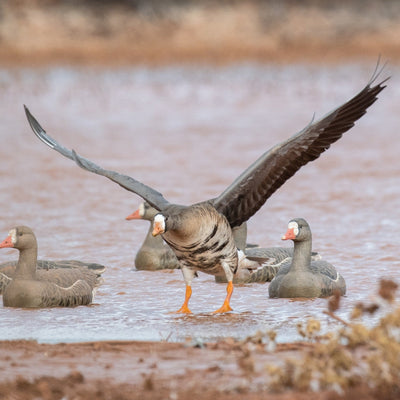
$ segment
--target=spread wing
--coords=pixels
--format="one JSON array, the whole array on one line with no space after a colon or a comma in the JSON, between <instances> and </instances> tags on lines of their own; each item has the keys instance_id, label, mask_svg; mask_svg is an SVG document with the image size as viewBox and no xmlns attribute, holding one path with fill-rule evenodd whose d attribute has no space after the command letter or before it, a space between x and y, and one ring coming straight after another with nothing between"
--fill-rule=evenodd
<instances>
[{"instance_id":1,"label":"spread wing","mask_svg":"<svg viewBox=\"0 0 400 400\"><path fill-rule=\"evenodd\" d=\"M266 152L248 168L218 197L212 200L215 208L226 216L232 227L238 226L255 214L270 196L302 167L309 162L315 160L347 131L354 126L355 122L365 114L367 109L377 100L377 95L387 86L383 85L389 78L372 87L380 72L375 71L369 83L357 95L316 122L312 122L301 131L283 142L275 146Z\"/></svg>"},{"instance_id":2,"label":"spread wing","mask_svg":"<svg viewBox=\"0 0 400 400\"><path fill-rule=\"evenodd\" d=\"M162 194L148 186L138 181L131 177L109 170L104 169L87 159L78 155L74 150L70 150L61 145L46 133L39 123L30 112L28 108L24 106L26 115L29 123L33 131L38 138L48 146L68 158L75 161L80 167L88 171L104 176L117 183L124 188L140 196L155 208L161 212L169 203L163 196Z\"/></svg>"}]
</instances>

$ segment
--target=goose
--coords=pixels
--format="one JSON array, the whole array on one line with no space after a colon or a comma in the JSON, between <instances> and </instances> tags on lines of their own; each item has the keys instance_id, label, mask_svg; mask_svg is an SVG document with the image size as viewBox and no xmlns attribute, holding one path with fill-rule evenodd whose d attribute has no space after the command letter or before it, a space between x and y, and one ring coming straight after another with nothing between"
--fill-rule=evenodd
<instances>
[{"instance_id":1,"label":"goose","mask_svg":"<svg viewBox=\"0 0 400 400\"><path fill-rule=\"evenodd\" d=\"M323 260L311 261L312 237L310 226L304 218L296 218L289 221L287 232L282 236L282 240L292 240L294 243L294 249L293 258L282 265L277 274L271 282L268 288L269 293L269 297L273 298L277 297L282 298L296 298L300 297L304 298L325 297L332 296L337 289L343 296L346 292L346 286L344 278L338 273L333 265L328 262Z\"/></svg>"},{"instance_id":2,"label":"goose","mask_svg":"<svg viewBox=\"0 0 400 400\"><path fill-rule=\"evenodd\" d=\"M243 251L239 257L238 269L233 278L233 283L239 284L252 283L262 283L271 281L276 274L281 264L293 255L293 248L277 247L263 248L253 245L247 245L247 225L245 221L238 227L233 228L232 231L237 248ZM151 223L150 227L143 243L136 254L135 261L135 266L137 270L149 270L176 269L180 268L180 264L171 248L166 244L160 235L154 237L152 234L153 228ZM126 220L145 220L152 222L158 211L146 202L142 202L134 212L126 217ZM227 283L225 274L215 275L215 281L219 283ZM313 252L313 258L319 257L318 253Z\"/></svg>"},{"instance_id":3,"label":"goose","mask_svg":"<svg viewBox=\"0 0 400 400\"><path fill-rule=\"evenodd\" d=\"M37 260L36 269L37 267L37 275L46 277L50 280L52 276L56 282L59 274L52 272L48 275L45 271L61 269L88 270L93 272L101 282L101 275L105 270L105 266L95 263L84 262L76 260ZM0 295L4 292L5 287L11 282L15 274L18 260L13 260L0 263Z\"/></svg>"},{"instance_id":4,"label":"goose","mask_svg":"<svg viewBox=\"0 0 400 400\"><path fill-rule=\"evenodd\" d=\"M44 269L37 271L37 255L38 249L36 237L32 229L26 226L17 226L9 231L8 237L0 243L0 248L14 248L19 250L19 258L16 267L14 276L4 289L3 298L3 305L7 307L39 308L48 307L71 307L81 305L87 305L91 303L93 298L93 291L102 282L99 278L99 270L95 273L89 269L75 268L64 268L44 270Z\"/></svg>"},{"instance_id":5,"label":"goose","mask_svg":"<svg viewBox=\"0 0 400 400\"><path fill-rule=\"evenodd\" d=\"M154 236L152 234L153 229L152 224L154 217L158 214L158 210L157 210L144 201L139 206L134 212L125 218L127 220L148 220L151 224L144 241L136 255L135 260L135 269L142 270L180 269L180 265L173 251L164 241L160 235ZM256 245L246 243L247 235L247 225L245 221L239 226L232 229L232 231L237 248L244 251L247 245L251 247L256 247ZM256 259L264 261L266 257L261 255Z\"/></svg>"},{"instance_id":6,"label":"goose","mask_svg":"<svg viewBox=\"0 0 400 400\"><path fill-rule=\"evenodd\" d=\"M192 293L191 283L197 271L215 275L224 273L227 279L226 296L222 305L215 313L231 312L230 302L233 291L233 278L238 266L238 253L231 229L240 225L254 215L272 194L304 165L316 159L347 131L354 126L355 122L365 114L367 109L377 100L377 95L384 89L387 78L378 84L372 85L381 72L376 69L370 81L361 91L348 101L319 120L310 122L303 130L265 152L223 191L218 197L188 206L170 203L160 192L126 175L100 167L88 159L81 157L73 150L67 149L47 134L25 105L25 110L28 121L35 135L48 146L68 158L76 162L83 169L108 178L124 188L140 196L159 212L154 218L152 236L161 235L166 243L171 247L178 259L186 286L185 299L178 313L191 313L188 303Z\"/></svg>"}]
</instances>

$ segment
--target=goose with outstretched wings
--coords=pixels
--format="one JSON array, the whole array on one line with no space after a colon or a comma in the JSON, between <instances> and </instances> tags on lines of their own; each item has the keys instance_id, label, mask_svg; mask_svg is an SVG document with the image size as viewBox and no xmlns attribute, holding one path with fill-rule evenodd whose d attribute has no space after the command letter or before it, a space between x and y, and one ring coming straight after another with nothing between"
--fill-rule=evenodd
<instances>
[{"instance_id":1,"label":"goose with outstretched wings","mask_svg":"<svg viewBox=\"0 0 400 400\"><path fill-rule=\"evenodd\" d=\"M316 159L354 125L377 99L378 94L385 88L386 79L377 84L375 82L380 72L375 72L368 84L355 96L317 121L313 121L301 131L266 151L217 197L197 204L187 206L170 203L160 192L130 177L114 171L104 169L91 161L64 147L46 133L46 132L25 106L26 115L33 131L40 140L69 159L74 160L81 168L106 177L128 190L137 194L159 211L154 220L153 235L161 235L175 253L180 263L186 285L185 301L178 312L190 313L188 303L192 292L191 283L197 270L214 275L224 272L228 281L227 294L224 303L216 312L226 312L231 310L230 301L233 290L232 280L238 264L238 255L231 229L238 226L255 214L271 195L304 165Z\"/></svg>"}]
</instances>

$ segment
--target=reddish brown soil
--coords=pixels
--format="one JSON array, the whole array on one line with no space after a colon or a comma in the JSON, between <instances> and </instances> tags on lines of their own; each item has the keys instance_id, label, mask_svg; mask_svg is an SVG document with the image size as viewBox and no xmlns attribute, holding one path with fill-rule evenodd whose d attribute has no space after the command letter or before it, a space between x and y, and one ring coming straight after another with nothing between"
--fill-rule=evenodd
<instances>
[{"instance_id":1,"label":"reddish brown soil","mask_svg":"<svg viewBox=\"0 0 400 400\"><path fill-rule=\"evenodd\" d=\"M334 391L312 392L294 392L282 386L273 391L269 385L270 378L266 370L267 365L282 365L284 359L289 357L298 359L304 356L312 345L306 343L280 344L272 353L260 345L242 345L228 339L221 342L200 347L195 347L191 344L159 342L101 342L66 344L39 344L33 341L0 341L0 351L2 356L0 360L0 399L104 399L238 399L311 400L322 399L326 400L358 398L369 399L395 399L398 393L378 393L368 389L364 384L360 384L340 395Z\"/></svg>"}]
</instances>

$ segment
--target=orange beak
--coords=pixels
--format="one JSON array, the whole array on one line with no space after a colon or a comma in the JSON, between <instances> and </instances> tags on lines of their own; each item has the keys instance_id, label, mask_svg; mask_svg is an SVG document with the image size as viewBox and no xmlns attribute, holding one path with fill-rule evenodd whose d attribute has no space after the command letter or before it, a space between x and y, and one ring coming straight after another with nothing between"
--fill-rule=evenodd
<instances>
[{"instance_id":1,"label":"orange beak","mask_svg":"<svg viewBox=\"0 0 400 400\"><path fill-rule=\"evenodd\" d=\"M295 234L294 233L294 228L289 228L285 234L280 238L283 240L287 240L292 239L292 240L296 238Z\"/></svg>"},{"instance_id":2,"label":"orange beak","mask_svg":"<svg viewBox=\"0 0 400 400\"><path fill-rule=\"evenodd\" d=\"M126 220L138 219L142 219L141 218L140 214L139 209L137 210L131 214L126 217Z\"/></svg>"},{"instance_id":3,"label":"orange beak","mask_svg":"<svg viewBox=\"0 0 400 400\"><path fill-rule=\"evenodd\" d=\"M152 234L153 236L154 237L164 232L161 222L154 222Z\"/></svg>"},{"instance_id":4,"label":"orange beak","mask_svg":"<svg viewBox=\"0 0 400 400\"><path fill-rule=\"evenodd\" d=\"M8 236L4 241L0 243L0 248L5 248L14 247L14 245L13 245L11 236Z\"/></svg>"}]
</instances>

